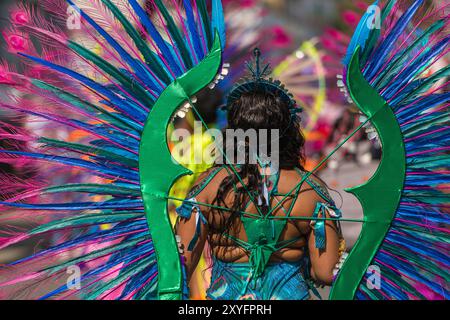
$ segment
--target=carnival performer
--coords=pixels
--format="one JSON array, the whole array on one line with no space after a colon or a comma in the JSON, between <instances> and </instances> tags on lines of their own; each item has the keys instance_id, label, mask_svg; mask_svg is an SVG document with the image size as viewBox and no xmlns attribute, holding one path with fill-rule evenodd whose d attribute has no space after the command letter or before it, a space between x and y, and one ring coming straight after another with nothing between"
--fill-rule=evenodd
<instances>
[{"instance_id":1,"label":"carnival performer","mask_svg":"<svg viewBox=\"0 0 450 320\"><path fill-rule=\"evenodd\" d=\"M186 263L188 279L195 268L204 246L208 241L213 259L211 284L207 297L213 299L239 300L308 299L311 279L318 283L330 285L333 279L333 270L339 260L340 230L334 221L311 223L310 218L321 212L321 218L339 218L340 214L323 183L308 174L303 167L304 159L303 153L304 141L300 126L299 109L292 97L280 84L270 81L256 71L265 69L260 64L259 50L255 48L256 62L252 78L232 90L228 103L228 126L224 132L271 130L280 133L280 137L269 137L265 147L269 154L262 154L247 144L245 148L240 148L246 141L231 141L225 134L225 140L234 144L233 154L246 153L240 156L247 160L235 166L230 163L215 167L203 175L190 193L187 202L178 209L180 219L177 230ZM274 163L251 162L259 158L279 156L279 169L274 167ZM275 150L274 144L280 149Z\"/></svg>"}]
</instances>

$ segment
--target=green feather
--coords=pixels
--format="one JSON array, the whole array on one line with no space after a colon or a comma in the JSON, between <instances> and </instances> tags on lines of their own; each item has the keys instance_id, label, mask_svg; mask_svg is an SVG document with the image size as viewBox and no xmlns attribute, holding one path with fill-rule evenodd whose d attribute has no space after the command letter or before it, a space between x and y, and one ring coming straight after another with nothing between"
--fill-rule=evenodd
<instances>
[{"instance_id":1,"label":"green feather","mask_svg":"<svg viewBox=\"0 0 450 320\"><path fill-rule=\"evenodd\" d=\"M428 170L445 167L448 165L448 156L443 155L445 156L438 156L422 158L417 159L417 158L412 159L408 164L409 167L415 169L430 169Z\"/></svg>"},{"instance_id":2,"label":"green feather","mask_svg":"<svg viewBox=\"0 0 450 320\"><path fill-rule=\"evenodd\" d=\"M34 229L29 234L35 235L44 233L50 231L59 230L67 227L80 226L84 225L89 226L105 224L121 222L130 219L143 217L143 213L126 213L118 214L120 213L106 214L103 213L99 214L89 214L68 218L63 219L49 223Z\"/></svg>"},{"instance_id":3,"label":"green feather","mask_svg":"<svg viewBox=\"0 0 450 320\"><path fill-rule=\"evenodd\" d=\"M104 293L122 283L127 279L139 273L156 262L151 260L150 261L148 257L134 264L132 268L122 269L122 272L117 277L101 286L91 293L84 298L87 300L94 300Z\"/></svg>"},{"instance_id":4,"label":"green feather","mask_svg":"<svg viewBox=\"0 0 450 320\"><path fill-rule=\"evenodd\" d=\"M38 139L38 142L45 144L49 146L60 148L65 148L75 150L80 152L84 154L93 154L105 157L111 160L119 162L133 168L138 168L138 161L134 160L128 158L103 149L98 147L91 146L68 142L42 137Z\"/></svg>"},{"instance_id":5,"label":"green feather","mask_svg":"<svg viewBox=\"0 0 450 320\"><path fill-rule=\"evenodd\" d=\"M95 184L69 184L67 185L57 186L51 187L44 189L43 193L53 193L74 192L87 193L99 195L122 195L134 197L141 196L140 189L133 189L124 187L120 187L115 185Z\"/></svg>"},{"instance_id":6,"label":"green feather","mask_svg":"<svg viewBox=\"0 0 450 320\"><path fill-rule=\"evenodd\" d=\"M448 123L448 112L444 112L438 116L432 118L425 121L418 121L418 122L407 129L403 131L405 138L415 137L423 133L429 132L429 128L432 126L442 126Z\"/></svg>"},{"instance_id":7,"label":"green feather","mask_svg":"<svg viewBox=\"0 0 450 320\"><path fill-rule=\"evenodd\" d=\"M212 34L210 18L207 10L206 3L204 0L196 0L197 6L198 7L205 31L207 40L208 48L209 49L211 48L213 40L212 38Z\"/></svg>"},{"instance_id":8,"label":"green feather","mask_svg":"<svg viewBox=\"0 0 450 320\"><path fill-rule=\"evenodd\" d=\"M121 83L125 88L137 98L139 98L141 102L145 102L144 104L148 106L152 106L154 102L154 98L138 83L122 73L114 66L91 51L74 42L69 40L67 46L82 57L90 61L111 76Z\"/></svg>"},{"instance_id":9,"label":"green feather","mask_svg":"<svg viewBox=\"0 0 450 320\"><path fill-rule=\"evenodd\" d=\"M416 100L417 96L421 95L426 92L436 83L442 79L443 79L450 76L450 65L446 65L448 66L444 67L425 80L422 84L406 96L402 101L405 102L410 100L411 101Z\"/></svg>"},{"instance_id":10,"label":"green feather","mask_svg":"<svg viewBox=\"0 0 450 320\"><path fill-rule=\"evenodd\" d=\"M95 116L107 122L115 125L124 129L131 130L135 130L119 117L117 117L114 113L110 112L87 101L83 101L78 97L68 92L40 80L33 79L32 84L41 89L51 92L56 95L61 99L75 106L87 111L93 111L95 114Z\"/></svg>"},{"instance_id":11,"label":"green feather","mask_svg":"<svg viewBox=\"0 0 450 320\"><path fill-rule=\"evenodd\" d=\"M52 267L48 267L43 270L49 273L49 274L53 274L61 270L63 270L72 265L75 265L82 262L89 261L96 258L104 256L127 248L136 246L140 242L146 240L147 237L142 237L135 239L126 241L126 242L104 248L85 255L82 255L76 258L70 260L64 263Z\"/></svg>"},{"instance_id":12,"label":"green feather","mask_svg":"<svg viewBox=\"0 0 450 320\"><path fill-rule=\"evenodd\" d=\"M108 8L122 25L127 33L133 40L139 50L142 54L147 63L156 74L163 82L167 83L171 83L170 77L160 63L159 57L153 52L152 52L147 44L136 29L114 4L109 0L101 0Z\"/></svg>"},{"instance_id":13,"label":"green feather","mask_svg":"<svg viewBox=\"0 0 450 320\"><path fill-rule=\"evenodd\" d=\"M362 54L361 59L361 64L365 64L369 58L369 56L372 52L373 49L377 43L380 35L381 33L381 29L375 28L373 28L366 43L364 51ZM383 8L381 18L380 25L382 25L394 6L396 4L397 0L390 0L390 2Z\"/></svg>"},{"instance_id":14,"label":"green feather","mask_svg":"<svg viewBox=\"0 0 450 320\"><path fill-rule=\"evenodd\" d=\"M170 14L163 3L159 0L155 0L156 5L162 14L167 24L167 27L176 45L180 51L183 61L187 69L192 69L193 65L192 59L185 42L184 43L183 37L180 31L173 20L172 16Z\"/></svg>"},{"instance_id":15,"label":"green feather","mask_svg":"<svg viewBox=\"0 0 450 320\"><path fill-rule=\"evenodd\" d=\"M441 275L448 280L450 274L442 274L442 266L432 260L424 259L416 254L411 252L411 253L402 249L399 249L398 247L386 244L390 252L411 262L424 271L430 272L434 274ZM435 241L439 239L444 243L448 241L448 239L443 239L434 235L432 237L428 237ZM418 234L418 238L423 238L423 234L421 232L420 237ZM410 232L415 233L414 230Z\"/></svg>"},{"instance_id":16,"label":"green feather","mask_svg":"<svg viewBox=\"0 0 450 320\"><path fill-rule=\"evenodd\" d=\"M417 200L415 201L431 204L438 204L445 203L447 202L449 197L448 194L445 194L441 192L435 192L437 191L432 192L432 190L427 190L426 194L425 192L420 193L416 192L412 195L408 194L407 197L410 199ZM436 182L437 185L440 182Z\"/></svg>"},{"instance_id":17,"label":"green feather","mask_svg":"<svg viewBox=\"0 0 450 320\"><path fill-rule=\"evenodd\" d=\"M387 278L387 279L404 289L408 292L414 294L420 298L425 299L425 297L412 286L406 281L397 275L393 274L390 270L386 272L383 272L383 277Z\"/></svg>"},{"instance_id":18,"label":"green feather","mask_svg":"<svg viewBox=\"0 0 450 320\"><path fill-rule=\"evenodd\" d=\"M157 281L153 281L155 282L150 286L146 286L139 294L139 295L134 297L135 300L155 300L156 298L155 292L156 293L157 291L158 283Z\"/></svg>"},{"instance_id":19,"label":"green feather","mask_svg":"<svg viewBox=\"0 0 450 320\"><path fill-rule=\"evenodd\" d=\"M382 13L381 20L382 24L391 12L394 6L397 2L397 0L390 0L388 4L383 8Z\"/></svg>"},{"instance_id":20,"label":"green feather","mask_svg":"<svg viewBox=\"0 0 450 320\"><path fill-rule=\"evenodd\" d=\"M409 54L418 47L423 45L423 41L427 39L432 34L446 25L444 20L439 20L431 26L419 37L411 44L409 46L405 51L394 60L381 72L379 78L374 82L374 86L378 88L384 87L391 79L385 79L389 76L393 76L397 75L396 70L403 68L405 60L409 58Z\"/></svg>"},{"instance_id":21,"label":"green feather","mask_svg":"<svg viewBox=\"0 0 450 320\"><path fill-rule=\"evenodd\" d=\"M383 296L377 291L375 290L371 290L369 289L365 286L361 286L360 289L368 296L370 300L383 300Z\"/></svg>"}]
</instances>

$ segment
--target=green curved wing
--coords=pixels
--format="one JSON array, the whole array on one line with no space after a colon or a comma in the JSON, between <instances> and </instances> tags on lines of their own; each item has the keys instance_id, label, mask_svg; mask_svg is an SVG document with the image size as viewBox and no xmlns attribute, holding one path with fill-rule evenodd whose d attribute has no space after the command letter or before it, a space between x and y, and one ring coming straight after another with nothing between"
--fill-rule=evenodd
<instances>
[{"instance_id":1,"label":"green curved wing","mask_svg":"<svg viewBox=\"0 0 450 320\"><path fill-rule=\"evenodd\" d=\"M220 38L216 35L215 42L208 56L197 66L177 79L167 87L156 102L147 119L142 136L139 155L139 167L141 182L141 188L146 216L157 256L158 268L158 298L165 300L182 299L182 287L183 283L181 265L176 241L174 237L173 230L168 214L167 199L170 189L177 179L184 175L192 173L180 165L175 163L168 148L166 131L171 119L177 108L187 101L194 95L213 81L220 68L222 56Z\"/></svg>"}]
</instances>

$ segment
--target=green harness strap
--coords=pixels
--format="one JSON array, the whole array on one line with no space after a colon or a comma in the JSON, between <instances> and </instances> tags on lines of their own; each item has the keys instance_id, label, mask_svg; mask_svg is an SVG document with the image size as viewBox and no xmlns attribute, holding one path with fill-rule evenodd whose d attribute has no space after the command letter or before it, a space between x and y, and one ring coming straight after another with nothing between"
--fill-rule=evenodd
<instances>
[{"instance_id":1,"label":"green harness strap","mask_svg":"<svg viewBox=\"0 0 450 320\"><path fill-rule=\"evenodd\" d=\"M199 218L196 225L196 230L194 236L190 242L188 246L188 251L192 251L197 243L201 233L201 225L207 223L207 220L202 213L199 207L199 203L195 199L217 175L223 168L223 166L221 167L213 168L203 180L197 185L188 193L187 200L185 199L180 207L176 209L179 218L191 219L190 218L195 207L199 215Z\"/></svg>"},{"instance_id":2,"label":"green harness strap","mask_svg":"<svg viewBox=\"0 0 450 320\"><path fill-rule=\"evenodd\" d=\"M191 191L188 194L187 198L189 199L198 196L206 187L217 175L224 167L226 165L222 165L224 166L213 168L209 174L197 185L193 187Z\"/></svg>"},{"instance_id":3,"label":"green harness strap","mask_svg":"<svg viewBox=\"0 0 450 320\"><path fill-rule=\"evenodd\" d=\"M263 273L273 253L279 250L287 247L301 238L299 237L293 239L279 242L279 239L282 232L291 218L295 221L295 217L291 217L295 204L300 194L302 183L297 186L292 197L292 201L287 211L281 206L285 214L285 219L277 219L277 217L270 215L271 211L265 216L249 216L241 212L241 218L248 240L245 241L228 234L223 234L228 238L232 240L239 246L250 253L249 262L252 268L252 273L250 279L260 277ZM307 178L305 181L327 202L332 203L331 199L326 191L322 189L319 185ZM270 194L272 196L278 193L277 187L279 180L279 174L272 180L275 182L274 187ZM296 172L304 179L305 173L296 167Z\"/></svg>"},{"instance_id":4,"label":"green harness strap","mask_svg":"<svg viewBox=\"0 0 450 320\"><path fill-rule=\"evenodd\" d=\"M283 241L279 241L267 242L267 240L264 236L261 238L255 243L248 242L240 239L228 234L223 234L228 238L234 241L239 246L250 253L249 263L251 267L251 271L247 279L246 285L242 289L241 295L244 295L247 291L250 284L253 280L259 278L263 273L273 252L275 252L287 247L301 239L301 237ZM260 228L257 232L264 229L267 233L276 228L282 231L287 221L279 221L264 219L258 220L252 219L265 224L250 224L250 226L254 226ZM275 228L273 225L269 226L268 223L275 223Z\"/></svg>"},{"instance_id":5,"label":"green harness strap","mask_svg":"<svg viewBox=\"0 0 450 320\"><path fill-rule=\"evenodd\" d=\"M302 185L299 185L295 191L291 205L287 211L282 207L287 219L276 219L268 214L264 216L248 216L245 214L241 214L241 218L248 240L245 241L228 234L223 234L234 242L239 246L251 254L249 259L252 269L252 277L260 277L263 273L273 253L290 245L298 241L301 237L279 242L279 239L282 232L285 228L293 210L295 203L299 196ZM274 183L270 196L277 192L277 187L279 180L279 173L271 178ZM304 173L298 172L302 175Z\"/></svg>"},{"instance_id":6,"label":"green harness strap","mask_svg":"<svg viewBox=\"0 0 450 320\"><path fill-rule=\"evenodd\" d=\"M235 242L238 246L250 253L249 262L252 270L244 290L247 290L249 284L252 280L261 276L266 268L269 261L273 253L285 248L302 238L298 237L289 240L279 241L280 236L290 219L295 220L296 217L291 217L296 202L299 196L304 180L324 199L329 203L331 200L326 191L322 190L319 185L309 179L305 179L305 173L296 167L296 172L300 175L303 181L296 188L293 194L287 196L292 196L292 201L287 211L282 205L281 207L285 214L282 220L278 216L269 215L272 211L265 215L257 215L241 212L241 218L248 240L245 241L226 233L223 235ZM224 167L230 175L230 173L226 165L224 165L212 170L205 179L190 192L188 198L191 200L201 192ZM269 199L281 195L278 193L279 173L270 177L269 180L273 183L272 188L269 194ZM179 213L181 217L188 217L196 205L193 201L185 201ZM198 239L199 228L201 220L205 224L205 220L203 216L198 222L196 235L189 246L191 250ZM249 201L246 206L247 209L253 201Z\"/></svg>"}]
</instances>

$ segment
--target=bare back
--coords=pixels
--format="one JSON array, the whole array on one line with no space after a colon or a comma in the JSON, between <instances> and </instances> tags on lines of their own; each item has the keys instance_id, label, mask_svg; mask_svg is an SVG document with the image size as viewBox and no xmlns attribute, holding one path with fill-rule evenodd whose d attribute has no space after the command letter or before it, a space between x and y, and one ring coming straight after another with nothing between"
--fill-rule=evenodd
<instances>
[{"instance_id":1,"label":"bare back","mask_svg":"<svg viewBox=\"0 0 450 320\"><path fill-rule=\"evenodd\" d=\"M303 175L295 170L282 170L279 175L277 195L272 198L270 205L274 209L271 215L283 218L289 213L289 218L278 240L282 242L297 239L285 247L274 252L270 258L270 262L285 261L292 262L300 260L305 254L309 254L313 267L312 273L317 274L314 270L314 265L320 264L323 272L322 282L328 282L334 266L338 259L338 250L339 244L336 226L333 222L326 222L326 228L327 244L325 250L316 250L313 235L315 231L311 227L311 220L306 219L312 217L317 204L326 201L310 184L305 181L299 186ZM250 253L229 237L224 237L221 228L221 220L230 218L230 211L216 209L213 204L222 181L231 173L223 168L208 183L196 197L197 202L203 215L208 220L201 237L205 243L207 238L213 249L212 253L216 259L226 262L248 262ZM183 244L187 247L186 239L189 239L196 224L183 221L178 225L177 234L181 237ZM231 237L247 242L248 238L242 221L237 221L229 232ZM225 201L227 209L232 207L235 192L231 191L227 195ZM253 201L244 212L255 215L259 212ZM197 184L202 183L209 173L208 172L199 177ZM192 252L194 262L201 252ZM319 182L313 178L309 178L315 185L320 186ZM293 197L293 191L298 187L298 197ZM203 250L203 245L196 249Z\"/></svg>"}]
</instances>

